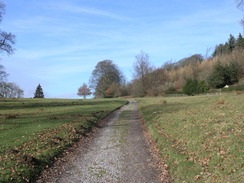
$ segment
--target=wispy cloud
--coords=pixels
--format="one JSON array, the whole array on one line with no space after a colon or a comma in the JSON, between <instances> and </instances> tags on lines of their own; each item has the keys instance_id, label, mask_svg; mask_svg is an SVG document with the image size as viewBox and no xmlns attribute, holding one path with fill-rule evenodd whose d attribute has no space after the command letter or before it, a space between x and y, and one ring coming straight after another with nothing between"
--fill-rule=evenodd
<instances>
[{"instance_id":1,"label":"wispy cloud","mask_svg":"<svg viewBox=\"0 0 244 183\"><path fill-rule=\"evenodd\" d=\"M37 28L41 29L43 28L39 25L47 24L52 21L53 21L53 19L49 17L45 16L34 16L30 17L26 17L22 18L16 17L16 19L8 24L9 26L13 26L16 30L17 27L17 31L23 31L32 30L33 32L33 28L35 31Z\"/></svg>"},{"instance_id":2,"label":"wispy cloud","mask_svg":"<svg viewBox=\"0 0 244 183\"><path fill-rule=\"evenodd\" d=\"M91 64L77 63L72 62L72 64L68 63L62 63L48 66L43 68L42 73L40 73L40 76L45 79L45 78L50 79L57 79L63 77L67 77L70 75L74 75L78 73L86 73L93 69L94 66ZM45 73L45 75L42 74Z\"/></svg>"},{"instance_id":3,"label":"wispy cloud","mask_svg":"<svg viewBox=\"0 0 244 183\"><path fill-rule=\"evenodd\" d=\"M111 12L99 9L94 8L92 7L88 7L77 5L71 2L61 2L59 1L56 3L51 2L47 7L52 10L61 11L65 12L66 13L84 14L96 15L98 16L105 17L122 21L132 21L132 19L128 17L118 15Z\"/></svg>"}]
</instances>

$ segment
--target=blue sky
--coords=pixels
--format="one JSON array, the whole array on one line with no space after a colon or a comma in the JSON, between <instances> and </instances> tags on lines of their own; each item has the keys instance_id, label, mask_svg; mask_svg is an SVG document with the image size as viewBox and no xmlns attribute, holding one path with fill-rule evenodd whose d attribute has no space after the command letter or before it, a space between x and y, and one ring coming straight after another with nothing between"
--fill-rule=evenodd
<instances>
[{"instance_id":1,"label":"blue sky","mask_svg":"<svg viewBox=\"0 0 244 183\"><path fill-rule=\"evenodd\" d=\"M10 56L2 55L0 63L5 66L6 70L10 75L8 80L17 83L25 92L25 97L32 97L38 84L42 86L46 98L78 98L76 94L79 86L88 82L92 71L98 62L107 59L113 60L129 80L131 79L136 55L142 50L149 54L151 64L158 67L170 60L175 61L196 54L205 54L208 47L214 49L215 45L227 41L231 33L236 37L243 32L239 22L243 15L236 7L234 0L129 0L41 0L2 0L6 5L6 12L0 28L16 35L15 54Z\"/></svg>"}]
</instances>

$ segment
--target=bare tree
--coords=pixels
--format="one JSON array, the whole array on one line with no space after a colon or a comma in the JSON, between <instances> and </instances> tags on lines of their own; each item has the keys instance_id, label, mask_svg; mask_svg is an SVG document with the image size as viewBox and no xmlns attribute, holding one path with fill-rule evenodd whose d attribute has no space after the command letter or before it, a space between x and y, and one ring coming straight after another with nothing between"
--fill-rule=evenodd
<instances>
[{"instance_id":1,"label":"bare tree","mask_svg":"<svg viewBox=\"0 0 244 183\"><path fill-rule=\"evenodd\" d=\"M236 4L238 9L240 9L243 13L244 9L244 0L236 0ZM243 17L241 21L241 24L243 27L244 30L244 14Z\"/></svg>"},{"instance_id":2,"label":"bare tree","mask_svg":"<svg viewBox=\"0 0 244 183\"><path fill-rule=\"evenodd\" d=\"M143 90L139 93L143 93L144 96L145 95L148 88L149 89L150 82L149 75L153 70L153 68L150 63L148 54L143 51L141 51L141 53L135 57L136 59L136 60L133 66L134 68L134 74L133 72L134 79L138 80L137 82L137 86L139 82L141 85L141 86L137 88L141 88Z\"/></svg>"},{"instance_id":3,"label":"bare tree","mask_svg":"<svg viewBox=\"0 0 244 183\"><path fill-rule=\"evenodd\" d=\"M15 45L15 35L11 34L13 33L8 33L4 31L0 31L0 53L2 53L13 54L14 50L12 46L14 43Z\"/></svg>"},{"instance_id":4,"label":"bare tree","mask_svg":"<svg viewBox=\"0 0 244 183\"><path fill-rule=\"evenodd\" d=\"M77 95L82 96L83 96L84 100L85 99L87 95L91 95L92 93L90 89L85 82L79 89L78 87L78 91Z\"/></svg>"},{"instance_id":5,"label":"bare tree","mask_svg":"<svg viewBox=\"0 0 244 183\"><path fill-rule=\"evenodd\" d=\"M0 83L4 81L6 78L8 74L6 72L4 66L0 65Z\"/></svg>"},{"instance_id":6,"label":"bare tree","mask_svg":"<svg viewBox=\"0 0 244 183\"><path fill-rule=\"evenodd\" d=\"M13 54L14 50L12 46L15 44L15 35L11 34L13 33L8 33L4 31L3 32L0 28L0 53L2 53ZM0 3L0 22L2 21L3 17L3 16L5 13L5 6L1 1Z\"/></svg>"},{"instance_id":7,"label":"bare tree","mask_svg":"<svg viewBox=\"0 0 244 183\"><path fill-rule=\"evenodd\" d=\"M212 57L209 56L209 54L212 48L210 47L209 46L206 50L205 56L204 59L207 60Z\"/></svg>"},{"instance_id":8,"label":"bare tree","mask_svg":"<svg viewBox=\"0 0 244 183\"><path fill-rule=\"evenodd\" d=\"M241 10L242 11L244 11L244 0L236 0L237 8Z\"/></svg>"},{"instance_id":9,"label":"bare tree","mask_svg":"<svg viewBox=\"0 0 244 183\"><path fill-rule=\"evenodd\" d=\"M14 83L5 82L1 82L0 85L0 98L22 98L24 94L24 91L19 88L19 86L18 86Z\"/></svg>"},{"instance_id":10,"label":"bare tree","mask_svg":"<svg viewBox=\"0 0 244 183\"><path fill-rule=\"evenodd\" d=\"M8 75L5 70L4 66L0 65L0 98L22 98L24 94L24 91L21 89L16 84L11 82L7 82L7 77Z\"/></svg>"},{"instance_id":11,"label":"bare tree","mask_svg":"<svg viewBox=\"0 0 244 183\"><path fill-rule=\"evenodd\" d=\"M90 78L90 87L94 89L95 90L94 94L96 95L94 96L98 98L111 97L106 95L106 91L109 89L112 84L118 84L119 87L124 81L124 77L118 67L110 60L105 60L98 62L98 63L92 73L92 75Z\"/></svg>"},{"instance_id":12,"label":"bare tree","mask_svg":"<svg viewBox=\"0 0 244 183\"><path fill-rule=\"evenodd\" d=\"M4 5L1 1L0 3L0 23L2 20L2 18L5 13L5 3Z\"/></svg>"}]
</instances>

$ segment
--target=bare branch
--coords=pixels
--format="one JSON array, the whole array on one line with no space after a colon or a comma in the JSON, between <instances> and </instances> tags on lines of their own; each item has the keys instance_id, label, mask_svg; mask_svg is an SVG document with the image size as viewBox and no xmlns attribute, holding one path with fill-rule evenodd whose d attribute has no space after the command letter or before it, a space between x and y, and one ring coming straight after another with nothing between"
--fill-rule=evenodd
<instances>
[{"instance_id":1,"label":"bare branch","mask_svg":"<svg viewBox=\"0 0 244 183\"><path fill-rule=\"evenodd\" d=\"M244 0L236 0L236 2L237 8L241 10L242 11L244 11Z\"/></svg>"},{"instance_id":2,"label":"bare branch","mask_svg":"<svg viewBox=\"0 0 244 183\"><path fill-rule=\"evenodd\" d=\"M13 54L14 50L12 47L13 44L15 44L15 35L11 34L13 33L8 33L4 31L0 31L0 53L2 53L6 52L8 54Z\"/></svg>"},{"instance_id":3,"label":"bare branch","mask_svg":"<svg viewBox=\"0 0 244 183\"><path fill-rule=\"evenodd\" d=\"M5 13L5 4L1 2L0 3L0 23L2 20L3 16Z\"/></svg>"},{"instance_id":4,"label":"bare branch","mask_svg":"<svg viewBox=\"0 0 244 183\"><path fill-rule=\"evenodd\" d=\"M0 65L0 83L4 81L4 79L5 81L8 75L5 70L4 66Z\"/></svg>"}]
</instances>

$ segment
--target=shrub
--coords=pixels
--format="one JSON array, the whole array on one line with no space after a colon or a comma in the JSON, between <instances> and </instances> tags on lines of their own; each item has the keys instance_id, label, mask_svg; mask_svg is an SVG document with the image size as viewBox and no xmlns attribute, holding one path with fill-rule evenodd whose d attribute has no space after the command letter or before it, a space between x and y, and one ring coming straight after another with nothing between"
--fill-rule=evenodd
<instances>
[{"instance_id":1,"label":"shrub","mask_svg":"<svg viewBox=\"0 0 244 183\"><path fill-rule=\"evenodd\" d=\"M187 79L187 80L183 88L184 93L188 95L192 95L204 93L208 92L210 88L205 82L206 81L200 81L191 79Z\"/></svg>"}]
</instances>

